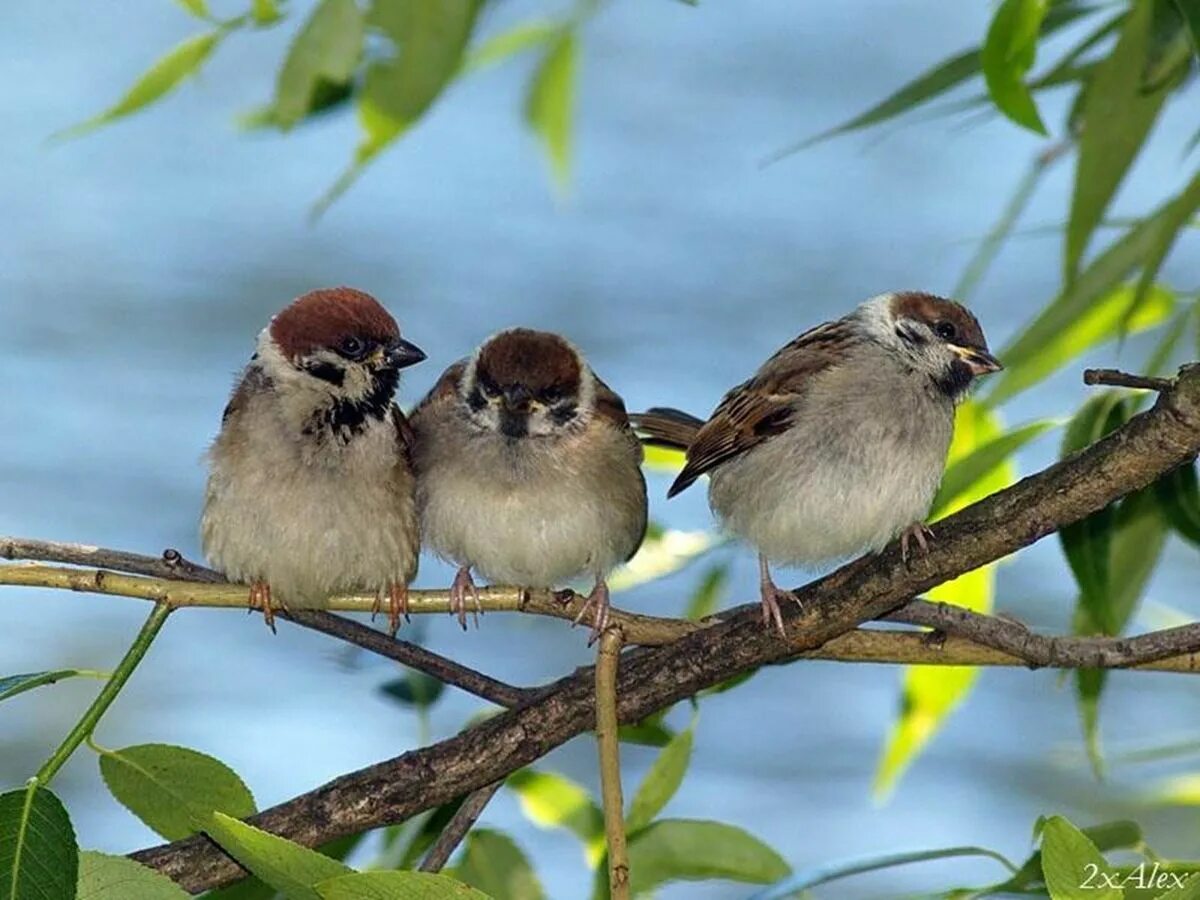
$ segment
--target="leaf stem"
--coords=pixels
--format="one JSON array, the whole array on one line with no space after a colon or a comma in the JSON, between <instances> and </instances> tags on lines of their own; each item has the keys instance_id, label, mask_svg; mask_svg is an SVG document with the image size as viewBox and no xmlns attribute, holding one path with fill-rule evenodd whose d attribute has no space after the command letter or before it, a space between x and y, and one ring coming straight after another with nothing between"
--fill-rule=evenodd
<instances>
[{"instance_id":1,"label":"leaf stem","mask_svg":"<svg viewBox=\"0 0 1200 900\"><path fill-rule=\"evenodd\" d=\"M146 653L172 610L172 606L165 602L158 602L154 607L150 615L135 638L133 643L91 705L54 753L43 765L34 777L34 781L41 786L46 786L82 742L88 739L99 720L114 700Z\"/></svg>"},{"instance_id":2,"label":"leaf stem","mask_svg":"<svg viewBox=\"0 0 1200 900\"><path fill-rule=\"evenodd\" d=\"M630 896L630 873L626 841L620 769L616 682L623 637L620 627L610 627L600 636L595 674L596 727L606 840L610 891L611 900L627 900Z\"/></svg>"}]
</instances>

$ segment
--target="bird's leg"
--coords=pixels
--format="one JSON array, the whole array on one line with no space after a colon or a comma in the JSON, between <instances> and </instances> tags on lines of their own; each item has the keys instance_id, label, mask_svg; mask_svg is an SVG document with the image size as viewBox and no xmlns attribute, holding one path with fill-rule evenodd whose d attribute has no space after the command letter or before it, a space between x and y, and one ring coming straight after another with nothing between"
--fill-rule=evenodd
<instances>
[{"instance_id":1,"label":"bird's leg","mask_svg":"<svg viewBox=\"0 0 1200 900\"><path fill-rule=\"evenodd\" d=\"M391 581L388 586L389 604L389 634L394 638L399 628L401 615L406 621L410 621L408 597L408 583ZM377 596L377 605L380 600Z\"/></svg>"},{"instance_id":2,"label":"bird's leg","mask_svg":"<svg viewBox=\"0 0 1200 900\"><path fill-rule=\"evenodd\" d=\"M588 641L589 646L597 640L607 625L609 616L610 606L609 590L605 579L599 575L592 590L584 599L584 603L573 621L573 625L579 624L593 607L592 626Z\"/></svg>"},{"instance_id":3,"label":"bird's leg","mask_svg":"<svg viewBox=\"0 0 1200 900\"><path fill-rule=\"evenodd\" d=\"M478 590L471 575L469 566L460 566L456 573L449 590L451 615L456 615L463 630L467 630L466 615L466 604L468 592L471 596L474 604L474 622L478 628L478 615L482 613L482 607Z\"/></svg>"},{"instance_id":4,"label":"bird's leg","mask_svg":"<svg viewBox=\"0 0 1200 900\"><path fill-rule=\"evenodd\" d=\"M249 609L261 609L264 622L272 632L276 633L274 621L274 610L271 589L269 583L261 579L256 579L251 582L249 590Z\"/></svg>"},{"instance_id":5,"label":"bird's leg","mask_svg":"<svg viewBox=\"0 0 1200 900\"><path fill-rule=\"evenodd\" d=\"M902 560L907 567L910 556L910 542L915 540L923 555L928 553L929 542L934 536L934 532L922 522L918 521L907 526L901 533L900 540Z\"/></svg>"},{"instance_id":6,"label":"bird's leg","mask_svg":"<svg viewBox=\"0 0 1200 900\"><path fill-rule=\"evenodd\" d=\"M760 579L760 593L764 626L769 627L773 623L782 637L786 635L779 603L779 599L791 599L803 609L803 604L793 592L782 589L775 585L771 577L767 560L761 553L759 557Z\"/></svg>"}]
</instances>

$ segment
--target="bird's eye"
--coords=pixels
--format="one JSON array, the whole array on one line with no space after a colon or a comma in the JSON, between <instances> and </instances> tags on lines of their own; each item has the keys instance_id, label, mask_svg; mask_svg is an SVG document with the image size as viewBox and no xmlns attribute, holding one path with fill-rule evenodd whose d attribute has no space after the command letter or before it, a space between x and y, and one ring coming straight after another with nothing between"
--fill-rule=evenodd
<instances>
[{"instance_id":1,"label":"bird's eye","mask_svg":"<svg viewBox=\"0 0 1200 900\"><path fill-rule=\"evenodd\" d=\"M539 399L546 404L553 404L562 399L563 395L562 389L557 387L549 387L540 392Z\"/></svg>"},{"instance_id":2,"label":"bird's eye","mask_svg":"<svg viewBox=\"0 0 1200 900\"><path fill-rule=\"evenodd\" d=\"M362 357L365 353L367 348L365 342L357 337L352 335L346 337L341 340L337 348L339 353L343 356L348 358L355 359Z\"/></svg>"},{"instance_id":3,"label":"bird's eye","mask_svg":"<svg viewBox=\"0 0 1200 900\"><path fill-rule=\"evenodd\" d=\"M938 322L934 325L934 330L938 337L946 341L953 340L957 335L957 330L954 324L948 321L943 320Z\"/></svg>"},{"instance_id":4,"label":"bird's eye","mask_svg":"<svg viewBox=\"0 0 1200 900\"><path fill-rule=\"evenodd\" d=\"M483 377L478 379L480 390L486 397L493 398L497 397L501 393L498 385L489 378Z\"/></svg>"}]
</instances>

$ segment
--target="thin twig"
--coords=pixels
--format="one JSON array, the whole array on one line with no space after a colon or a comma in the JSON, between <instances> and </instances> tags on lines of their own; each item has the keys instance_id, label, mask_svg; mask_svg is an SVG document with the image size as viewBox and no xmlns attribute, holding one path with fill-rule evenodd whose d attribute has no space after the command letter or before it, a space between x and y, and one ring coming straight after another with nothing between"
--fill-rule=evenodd
<instances>
[{"instance_id":1,"label":"thin twig","mask_svg":"<svg viewBox=\"0 0 1200 900\"><path fill-rule=\"evenodd\" d=\"M453 852L473 826L490 800L503 784L503 779L479 788L466 797L428 852L418 869L418 871L438 873L445 866Z\"/></svg>"},{"instance_id":2,"label":"thin twig","mask_svg":"<svg viewBox=\"0 0 1200 900\"><path fill-rule=\"evenodd\" d=\"M1173 379L1132 374L1109 368L1085 369L1083 375L1084 383L1088 385L1106 385L1150 390L1158 392L1163 392L1168 390L1175 384Z\"/></svg>"},{"instance_id":3,"label":"thin twig","mask_svg":"<svg viewBox=\"0 0 1200 900\"><path fill-rule=\"evenodd\" d=\"M619 626L610 626L600 635L595 670L596 733L598 749L603 813L606 839L610 894L611 900L627 900L630 896L630 874L625 829L619 753L619 726L617 708L617 678L623 638Z\"/></svg>"}]
</instances>

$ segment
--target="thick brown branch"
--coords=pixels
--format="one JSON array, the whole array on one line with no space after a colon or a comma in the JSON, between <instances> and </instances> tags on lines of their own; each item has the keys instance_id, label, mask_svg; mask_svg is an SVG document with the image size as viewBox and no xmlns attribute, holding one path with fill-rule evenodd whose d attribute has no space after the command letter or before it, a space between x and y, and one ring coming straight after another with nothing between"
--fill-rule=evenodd
<instances>
[{"instance_id":1,"label":"thick brown branch","mask_svg":"<svg viewBox=\"0 0 1200 900\"><path fill-rule=\"evenodd\" d=\"M764 628L750 610L658 648L637 650L623 657L617 685L620 720L629 723L743 672L815 649L869 620L883 616L931 587L1016 551L1138 489L1200 452L1200 366L1189 366L1156 404L1093 446L946 519L939 526L939 540L910 569L903 564L895 545L877 556L859 559L797 591L804 609L787 611L785 639ZM503 778L595 725L592 673L584 670L561 680L537 700L488 720L448 739L347 775L250 818L254 825L312 846L332 838L399 821ZM194 892L242 877L243 869L205 837L196 837L134 853L134 858L161 871Z\"/></svg>"}]
</instances>

